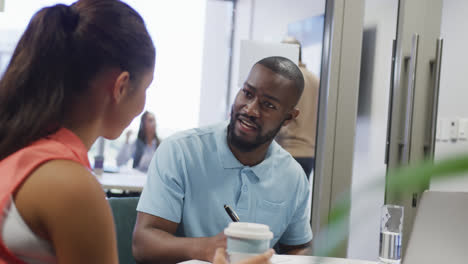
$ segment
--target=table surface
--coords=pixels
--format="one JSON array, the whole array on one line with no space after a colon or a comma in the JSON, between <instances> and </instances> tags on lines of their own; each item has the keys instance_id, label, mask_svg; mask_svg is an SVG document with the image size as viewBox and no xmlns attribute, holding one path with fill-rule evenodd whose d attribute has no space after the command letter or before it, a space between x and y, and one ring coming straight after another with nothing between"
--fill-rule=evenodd
<instances>
[{"instance_id":1,"label":"table surface","mask_svg":"<svg viewBox=\"0 0 468 264\"><path fill-rule=\"evenodd\" d=\"M271 264L376 264L380 263L376 261L358 260L353 259L335 258L325 257L307 256L285 255L274 255L271 260ZM206 264L210 262L195 260L190 260L180 263L189 264Z\"/></svg>"},{"instance_id":2,"label":"table surface","mask_svg":"<svg viewBox=\"0 0 468 264\"><path fill-rule=\"evenodd\" d=\"M146 182L146 173L133 169L122 169L116 173L104 173L101 175L96 175L96 177L104 189L117 189L141 192ZM375 261L357 260L353 259L333 258L325 257L307 256L285 255L274 255L270 262L273 264L379 264ZM189 264L205 264L210 262L195 260L190 260L180 263Z\"/></svg>"},{"instance_id":3,"label":"table surface","mask_svg":"<svg viewBox=\"0 0 468 264\"><path fill-rule=\"evenodd\" d=\"M146 182L147 177L146 175L147 174L135 169L131 169L123 168L119 172L113 173L107 173L105 172L101 175L96 175L97 180L101 183L103 189L119 189L124 190L141 192Z\"/></svg>"}]
</instances>

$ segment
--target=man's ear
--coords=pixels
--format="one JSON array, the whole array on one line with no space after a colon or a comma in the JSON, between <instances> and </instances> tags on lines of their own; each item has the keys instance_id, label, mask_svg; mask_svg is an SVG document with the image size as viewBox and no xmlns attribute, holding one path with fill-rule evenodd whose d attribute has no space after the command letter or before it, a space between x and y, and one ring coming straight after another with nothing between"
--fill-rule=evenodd
<instances>
[{"instance_id":1,"label":"man's ear","mask_svg":"<svg viewBox=\"0 0 468 264\"><path fill-rule=\"evenodd\" d=\"M112 90L113 100L117 103L121 102L124 97L129 93L131 88L130 85L130 77L129 72L125 71L123 71L118 75L113 84Z\"/></svg>"},{"instance_id":2,"label":"man's ear","mask_svg":"<svg viewBox=\"0 0 468 264\"><path fill-rule=\"evenodd\" d=\"M283 126L285 126L291 122L292 120L296 119L300 112L300 110L296 108L294 108L288 115L288 116L285 121L284 120Z\"/></svg>"}]
</instances>

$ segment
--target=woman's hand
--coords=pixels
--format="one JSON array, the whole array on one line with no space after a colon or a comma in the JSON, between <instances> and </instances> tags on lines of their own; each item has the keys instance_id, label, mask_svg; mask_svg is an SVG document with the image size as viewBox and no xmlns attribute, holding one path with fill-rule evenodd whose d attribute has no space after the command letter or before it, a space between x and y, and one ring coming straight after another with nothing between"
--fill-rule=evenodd
<instances>
[{"instance_id":1,"label":"woman's hand","mask_svg":"<svg viewBox=\"0 0 468 264\"><path fill-rule=\"evenodd\" d=\"M241 264L269 264L270 260L274 253L274 249L270 249L264 253L247 259L240 262L238 263ZM230 263L227 260L225 250L222 248L218 248L216 251L213 262L213 264L226 264Z\"/></svg>"}]
</instances>

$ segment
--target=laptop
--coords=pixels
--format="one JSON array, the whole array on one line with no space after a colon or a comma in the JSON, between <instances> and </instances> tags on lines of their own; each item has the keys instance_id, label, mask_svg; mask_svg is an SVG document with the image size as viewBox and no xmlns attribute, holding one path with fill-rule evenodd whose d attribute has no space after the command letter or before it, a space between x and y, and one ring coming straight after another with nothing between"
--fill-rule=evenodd
<instances>
[{"instance_id":1,"label":"laptop","mask_svg":"<svg viewBox=\"0 0 468 264\"><path fill-rule=\"evenodd\" d=\"M421 263L428 264L455 263L468 263L468 192L449 192L427 191L423 194L417 210L412 232L410 236L405 256L403 256L403 264Z\"/></svg>"}]
</instances>

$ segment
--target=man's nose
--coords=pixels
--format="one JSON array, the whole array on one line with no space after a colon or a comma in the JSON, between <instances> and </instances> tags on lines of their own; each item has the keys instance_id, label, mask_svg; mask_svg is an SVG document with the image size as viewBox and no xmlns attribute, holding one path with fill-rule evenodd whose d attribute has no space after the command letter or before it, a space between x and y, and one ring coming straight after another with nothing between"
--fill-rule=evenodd
<instances>
[{"instance_id":1,"label":"man's nose","mask_svg":"<svg viewBox=\"0 0 468 264\"><path fill-rule=\"evenodd\" d=\"M246 114L250 116L258 118L260 114L259 109L259 103L258 99L255 99L248 103L247 102L246 109Z\"/></svg>"}]
</instances>

